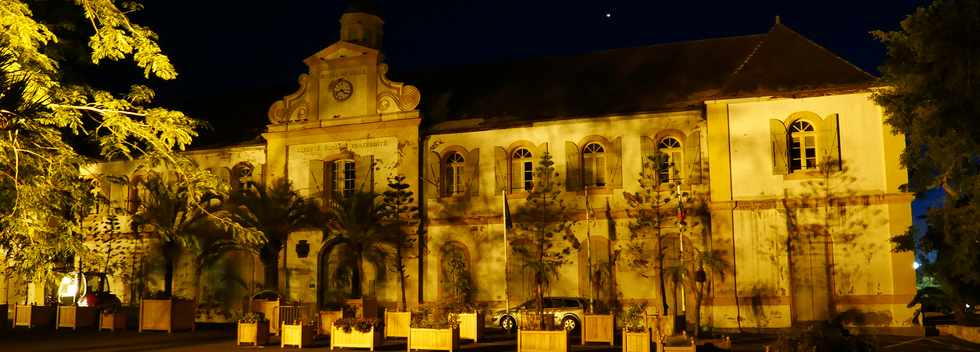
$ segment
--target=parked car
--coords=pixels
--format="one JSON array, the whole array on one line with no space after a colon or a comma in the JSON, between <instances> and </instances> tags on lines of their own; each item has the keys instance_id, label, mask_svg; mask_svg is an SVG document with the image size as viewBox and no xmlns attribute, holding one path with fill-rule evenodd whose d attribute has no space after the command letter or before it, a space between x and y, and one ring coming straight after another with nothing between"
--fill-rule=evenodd
<instances>
[{"instance_id":1,"label":"parked car","mask_svg":"<svg viewBox=\"0 0 980 352\"><path fill-rule=\"evenodd\" d=\"M570 332L576 331L580 327L584 313L588 305L588 300L580 297L544 297L542 304L543 308L545 314L554 314L555 323L563 327ZM500 310L495 312L493 316L494 323L509 332L515 331L525 312L534 312L536 308L536 301L532 299L508 310Z\"/></svg>"}]
</instances>

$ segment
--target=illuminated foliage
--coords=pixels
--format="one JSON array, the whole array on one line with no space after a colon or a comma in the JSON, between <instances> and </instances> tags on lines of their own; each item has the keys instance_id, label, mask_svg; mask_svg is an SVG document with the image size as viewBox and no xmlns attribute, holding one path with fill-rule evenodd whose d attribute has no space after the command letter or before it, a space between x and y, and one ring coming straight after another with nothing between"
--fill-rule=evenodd
<instances>
[{"instance_id":1,"label":"illuminated foliage","mask_svg":"<svg viewBox=\"0 0 980 352\"><path fill-rule=\"evenodd\" d=\"M142 8L138 2L128 1L119 3L106 0L27 2L16 0L0 0L0 206L0 247L8 269L29 278L41 278L52 271L58 259L85 253L82 243L85 231L82 224L92 202L94 185L103 180L79 178L83 168L97 160L92 157L137 159L148 167L162 167L175 172L188 186L184 193L190 206L206 212L200 205L206 195L223 193L223 186L211 174L198 170L192 162L178 153L190 144L200 123L180 112L153 105L154 92L145 85L133 84L128 92L120 94L97 88L107 84L100 73L87 77L73 60L82 55L90 59L90 66L108 61L129 60L142 70L145 79L174 79L177 73L157 43L157 35L149 29L129 21L127 14ZM254 237L254 232L229 221L224 226L241 235ZM88 37L88 45L84 49L63 38Z\"/></svg>"},{"instance_id":2,"label":"illuminated foliage","mask_svg":"<svg viewBox=\"0 0 980 352\"><path fill-rule=\"evenodd\" d=\"M929 210L924 217L928 228L923 237L917 241L912 230L896 239L900 250L909 250L916 246L926 252L936 251L936 262L926 268L934 271L959 307L980 304L980 258L977 254L980 241L980 228L975 225L980 213L980 142L980 121L975 117L980 116L980 61L980 38L975 32L980 26L980 2L961 0L940 0L919 8L901 23L901 30L890 32L877 31L873 34L888 48L887 62L881 67L883 81L888 87L876 94L875 101L885 108L887 124L905 135L908 146L902 153L902 162L909 172L910 183L908 189L921 195L933 189L942 189L943 205Z\"/></svg>"}]
</instances>

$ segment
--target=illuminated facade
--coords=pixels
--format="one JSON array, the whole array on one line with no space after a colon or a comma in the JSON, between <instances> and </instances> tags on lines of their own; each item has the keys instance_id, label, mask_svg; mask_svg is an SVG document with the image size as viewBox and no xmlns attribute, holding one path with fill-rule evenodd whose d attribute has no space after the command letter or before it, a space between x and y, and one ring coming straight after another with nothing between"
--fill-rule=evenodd
<instances>
[{"instance_id":1,"label":"illuminated facade","mask_svg":"<svg viewBox=\"0 0 980 352\"><path fill-rule=\"evenodd\" d=\"M444 296L446 254L461 253L474 284L476 301L499 308L505 300L502 194L507 194L511 210L520 207L534 180L531 169L544 152L554 157L574 224L573 231L583 243L592 243L592 263L615 261L631 231L623 192L637 192L644 159L659 153L665 157L653 169L659 182L679 184L683 191L708 203L708 215L702 216L713 249L721 249L733 269L713 279L702 313L705 324L720 328L746 327L787 327L793 323L822 319L854 307L865 313L871 325L908 326L912 311L905 307L915 293L911 253L891 253L890 236L904 232L911 223L910 204L914 195L898 191L908 178L898 159L905 140L884 125L882 109L871 101L873 77L778 23L765 34L668 44L459 69L404 79L413 86L389 80L381 55L382 21L368 12L351 11L341 18L341 40L304 60L310 71L299 77L299 90L271 105L265 143L192 152L193 159L234 183L243 169L253 170L246 175L265 182L286 177L305 195L323 198L356 190L384 191L388 177L403 174L420 201L428 224L424 257L409 259L408 302L431 301ZM289 299L314 304L336 286L330 274L338 244L324 241L320 229L293 232L282 256L281 285ZM588 278L588 255L584 246L548 289L554 295L657 302L660 298L656 279L618 260L610 279L592 291ZM398 279L366 264L365 291L391 307L398 301ZM509 269L510 302L515 304L529 297L530 285L517 262ZM118 174L133 172L126 163L105 163L92 172ZM693 312L693 296L669 295L669 305ZM258 261L237 258L244 279L260 271ZM113 202L125 202L129 191L113 188L108 193ZM310 255L301 258L295 249L301 241L310 245ZM586 220L586 193L594 215Z\"/></svg>"}]
</instances>

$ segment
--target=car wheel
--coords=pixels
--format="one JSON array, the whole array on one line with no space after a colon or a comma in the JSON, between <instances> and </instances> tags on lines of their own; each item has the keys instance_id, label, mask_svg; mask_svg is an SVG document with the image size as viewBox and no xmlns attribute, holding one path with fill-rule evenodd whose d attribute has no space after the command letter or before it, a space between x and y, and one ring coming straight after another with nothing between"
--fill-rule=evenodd
<instances>
[{"instance_id":1,"label":"car wheel","mask_svg":"<svg viewBox=\"0 0 980 352\"><path fill-rule=\"evenodd\" d=\"M500 327L504 330L509 333L514 331L516 328L516 322L514 318L509 316L506 316L501 319L500 323Z\"/></svg>"},{"instance_id":2,"label":"car wheel","mask_svg":"<svg viewBox=\"0 0 980 352\"><path fill-rule=\"evenodd\" d=\"M578 322L575 318L571 317L565 317L562 321L562 327L568 332L572 332L578 329L579 325Z\"/></svg>"}]
</instances>

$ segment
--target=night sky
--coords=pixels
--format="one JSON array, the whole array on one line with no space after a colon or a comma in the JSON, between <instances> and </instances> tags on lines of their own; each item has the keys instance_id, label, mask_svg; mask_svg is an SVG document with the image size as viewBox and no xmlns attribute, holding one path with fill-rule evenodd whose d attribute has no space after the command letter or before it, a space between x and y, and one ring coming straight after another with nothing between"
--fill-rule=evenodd
<instances>
[{"instance_id":1,"label":"night sky","mask_svg":"<svg viewBox=\"0 0 980 352\"><path fill-rule=\"evenodd\" d=\"M378 1L385 22L384 53L393 73L434 70L441 66L504 61L539 56L567 55L606 49L768 32L778 14L785 25L876 76L886 50L868 32L877 29L892 30L924 0L832 0L816 2L773 1L572 1L533 0L459 1L435 0L421 1ZM273 102L298 89L296 78L307 70L302 60L338 40L339 18L348 5L343 0L251 2L247 1L195 1L147 0L144 11L133 16L135 21L157 30L161 45L181 74L174 82L150 82L159 91L161 103L211 123L215 128L199 138L199 146L245 142L255 138L267 124L266 111ZM919 215L928 202L917 201L913 206Z\"/></svg>"},{"instance_id":2,"label":"night sky","mask_svg":"<svg viewBox=\"0 0 980 352\"><path fill-rule=\"evenodd\" d=\"M503 61L530 57L574 54L606 49L767 32L778 14L784 24L875 75L885 55L884 48L867 33L875 29L894 29L922 0L824 1L798 4L788 1L550 1L444 1L400 1L378 1L385 22L384 53L393 73L434 69L440 66ZM199 146L249 141L265 128L267 109L274 101L297 90L297 76L307 71L301 60L338 40L339 18L348 5L342 0L257 2L147 0L144 11L135 15L133 20L157 30L161 45L181 74L174 82L150 82L159 89L161 103L211 123L215 129L201 137Z\"/></svg>"}]
</instances>

